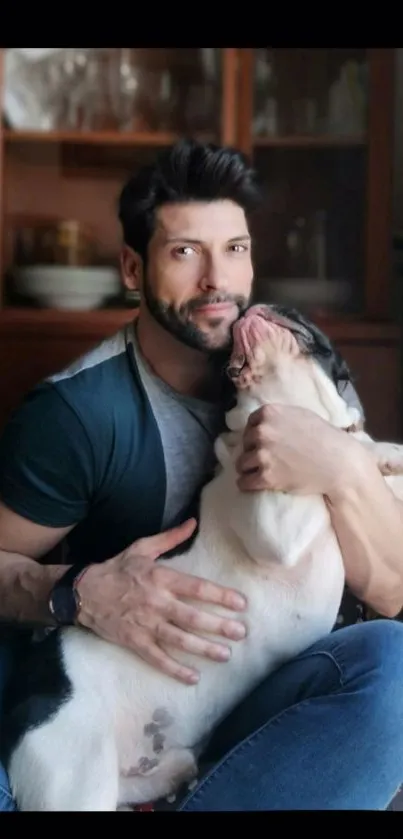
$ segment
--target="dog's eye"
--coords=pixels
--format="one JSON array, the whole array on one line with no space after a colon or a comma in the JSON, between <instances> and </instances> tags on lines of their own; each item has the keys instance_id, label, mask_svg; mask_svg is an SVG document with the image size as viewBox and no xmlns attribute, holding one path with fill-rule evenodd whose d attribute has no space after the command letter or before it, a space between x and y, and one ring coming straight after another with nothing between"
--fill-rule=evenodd
<instances>
[{"instance_id":1,"label":"dog's eye","mask_svg":"<svg viewBox=\"0 0 403 839\"><path fill-rule=\"evenodd\" d=\"M246 362L246 357L241 355L236 358L232 364L227 366L226 370L227 374L230 378L237 378L241 373L245 366Z\"/></svg>"},{"instance_id":2,"label":"dog's eye","mask_svg":"<svg viewBox=\"0 0 403 839\"><path fill-rule=\"evenodd\" d=\"M232 366L227 368L227 375L231 378L235 378L239 377L245 365L240 366Z\"/></svg>"}]
</instances>

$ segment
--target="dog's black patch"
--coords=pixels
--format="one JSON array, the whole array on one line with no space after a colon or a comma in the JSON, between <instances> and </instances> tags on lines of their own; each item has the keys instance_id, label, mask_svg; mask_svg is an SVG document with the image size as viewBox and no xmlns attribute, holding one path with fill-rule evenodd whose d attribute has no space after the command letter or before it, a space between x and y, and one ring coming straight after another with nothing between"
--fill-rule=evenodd
<instances>
[{"instance_id":1,"label":"dog's black patch","mask_svg":"<svg viewBox=\"0 0 403 839\"><path fill-rule=\"evenodd\" d=\"M165 728L170 726L174 721L174 719L169 712L166 707L159 707L153 712L152 719L158 724L160 728Z\"/></svg>"},{"instance_id":2,"label":"dog's black patch","mask_svg":"<svg viewBox=\"0 0 403 839\"><path fill-rule=\"evenodd\" d=\"M143 730L146 737L150 737L158 733L159 733L159 727L158 723L154 722L152 722L145 725Z\"/></svg>"},{"instance_id":3,"label":"dog's black patch","mask_svg":"<svg viewBox=\"0 0 403 839\"><path fill-rule=\"evenodd\" d=\"M4 689L1 723L0 747L3 764L7 770L12 753L25 733L40 726L49 721L72 695L72 684L64 669L60 634L59 630L54 630L42 640L36 643L32 642L25 654L15 667Z\"/></svg>"},{"instance_id":4,"label":"dog's black patch","mask_svg":"<svg viewBox=\"0 0 403 839\"><path fill-rule=\"evenodd\" d=\"M138 767L137 772L141 774L144 774L150 771L159 765L159 758L154 758L150 759L147 757L141 757L138 763Z\"/></svg>"},{"instance_id":5,"label":"dog's black patch","mask_svg":"<svg viewBox=\"0 0 403 839\"><path fill-rule=\"evenodd\" d=\"M159 732L159 733L155 734L153 738L153 750L156 754L160 754L163 750L166 737L165 735Z\"/></svg>"}]
</instances>

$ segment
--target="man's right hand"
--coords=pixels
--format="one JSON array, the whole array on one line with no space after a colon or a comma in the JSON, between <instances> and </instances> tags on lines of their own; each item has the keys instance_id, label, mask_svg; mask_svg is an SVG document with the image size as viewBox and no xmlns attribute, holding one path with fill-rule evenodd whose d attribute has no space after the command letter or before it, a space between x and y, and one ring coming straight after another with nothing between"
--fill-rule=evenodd
<instances>
[{"instance_id":1,"label":"man's right hand","mask_svg":"<svg viewBox=\"0 0 403 839\"><path fill-rule=\"evenodd\" d=\"M132 650L145 660L165 673L187 684L195 684L199 679L198 671L180 664L165 652L164 647L170 647L217 661L226 661L230 656L230 647L199 637L204 633L240 641L246 634L245 625L239 621L215 615L187 604L182 599L206 602L240 612L247 604L241 594L200 578L177 571L169 567L169 560L163 564L156 564L155 559L186 541L194 531L197 522L192 519L177 527L158 535L138 540L116 557L89 567L77 585L82 604L78 619L79 623L107 640Z\"/></svg>"}]
</instances>

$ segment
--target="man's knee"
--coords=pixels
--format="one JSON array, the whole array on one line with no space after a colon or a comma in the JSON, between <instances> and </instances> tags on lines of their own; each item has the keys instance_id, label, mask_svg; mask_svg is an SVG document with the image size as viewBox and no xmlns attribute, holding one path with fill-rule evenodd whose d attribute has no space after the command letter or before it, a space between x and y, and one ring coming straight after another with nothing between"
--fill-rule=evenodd
<instances>
[{"instance_id":1,"label":"man's knee","mask_svg":"<svg viewBox=\"0 0 403 839\"><path fill-rule=\"evenodd\" d=\"M381 619L362 624L358 627L354 642L349 652L350 658L349 666L345 669L342 649L336 656L343 673L346 688L354 682L360 694L363 713L367 711L373 724L378 724L383 732L389 725L391 733L396 730L396 726L403 725L403 624L394 620Z\"/></svg>"},{"instance_id":2,"label":"man's knee","mask_svg":"<svg viewBox=\"0 0 403 839\"><path fill-rule=\"evenodd\" d=\"M324 654L333 658L341 673L343 683L364 672L390 679L403 679L403 623L396 620L380 619L352 625L337 631L316 643L307 651L302 654L301 658L315 654Z\"/></svg>"},{"instance_id":3,"label":"man's knee","mask_svg":"<svg viewBox=\"0 0 403 839\"><path fill-rule=\"evenodd\" d=\"M350 626L333 633L320 641L302 655L300 659L321 657L328 658L338 672L338 684L335 689L345 689L360 693L363 701L386 706L387 702L396 704L397 710L403 706L403 623L395 620L381 619Z\"/></svg>"},{"instance_id":4,"label":"man's knee","mask_svg":"<svg viewBox=\"0 0 403 839\"><path fill-rule=\"evenodd\" d=\"M370 673L391 684L395 683L403 686L403 623L395 620L379 619L359 625L357 634L355 654Z\"/></svg>"}]
</instances>

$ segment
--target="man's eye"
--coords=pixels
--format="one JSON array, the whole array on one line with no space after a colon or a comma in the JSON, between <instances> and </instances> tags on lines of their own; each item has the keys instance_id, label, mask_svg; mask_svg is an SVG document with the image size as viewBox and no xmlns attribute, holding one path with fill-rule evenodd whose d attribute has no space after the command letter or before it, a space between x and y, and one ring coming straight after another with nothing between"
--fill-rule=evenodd
<instances>
[{"instance_id":1,"label":"man's eye","mask_svg":"<svg viewBox=\"0 0 403 839\"><path fill-rule=\"evenodd\" d=\"M241 253L246 251L247 250L247 246L242 244L236 243L230 246L232 250L233 250L238 253Z\"/></svg>"},{"instance_id":2,"label":"man's eye","mask_svg":"<svg viewBox=\"0 0 403 839\"><path fill-rule=\"evenodd\" d=\"M194 253L194 249L192 247L188 246L181 246L175 249L175 255L182 256L188 256Z\"/></svg>"}]
</instances>

